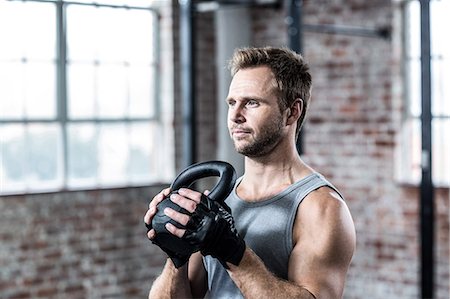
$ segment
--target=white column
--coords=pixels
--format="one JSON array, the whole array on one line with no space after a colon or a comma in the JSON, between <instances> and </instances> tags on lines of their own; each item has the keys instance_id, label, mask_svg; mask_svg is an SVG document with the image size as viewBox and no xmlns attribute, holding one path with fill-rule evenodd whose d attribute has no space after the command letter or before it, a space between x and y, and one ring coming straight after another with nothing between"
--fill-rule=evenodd
<instances>
[{"instance_id":1,"label":"white column","mask_svg":"<svg viewBox=\"0 0 450 299\"><path fill-rule=\"evenodd\" d=\"M244 166L244 160L242 155L236 153L228 132L227 125L227 106L225 100L227 96L229 85L231 81L231 76L227 66L228 62L236 48L249 46L250 42L250 18L248 8L236 7L225 7L221 6L216 12L215 18L216 22L216 45L217 59L216 63L217 67L218 93L218 115L217 119L218 123L218 143L217 156L219 160L223 160L228 162L234 166L239 176L243 174Z\"/></svg>"}]
</instances>

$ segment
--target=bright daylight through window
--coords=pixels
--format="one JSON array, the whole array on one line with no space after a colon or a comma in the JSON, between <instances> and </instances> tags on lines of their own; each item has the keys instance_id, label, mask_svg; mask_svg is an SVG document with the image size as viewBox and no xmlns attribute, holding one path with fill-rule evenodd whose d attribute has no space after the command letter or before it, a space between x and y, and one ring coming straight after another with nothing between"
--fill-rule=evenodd
<instances>
[{"instance_id":1,"label":"bright daylight through window","mask_svg":"<svg viewBox=\"0 0 450 299\"><path fill-rule=\"evenodd\" d=\"M450 140L449 136L450 128L450 86L448 82L450 75L450 40L448 36L448 19L450 15L450 1L442 0L431 0L430 5L431 47L431 58L432 130L432 137L433 181L436 186L450 187ZM406 80L404 114L400 157L401 161L400 178L404 182L416 184L421 180L421 126L420 122L421 112L421 60L420 51L421 47L420 40L420 1L408 1L406 5L405 21L405 76Z\"/></svg>"},{"instance_id":2,"label":"bright daylight through window","mask_svg":"<svg viewBox=\"0 0 450 299\"><path fill-rule=\"evenodd\" d=\"M163 125L160 120L159 79L157 73L160 64L158 12L150 7L151 1L135 0L85 1L12 1L0 0L0 124L0 194L35 192L70 189L112 187L149 184L162 181L170 175L170 167L160 167L161 161L170 159L171 151L161 137Z\"/></svg>"}]
</instances>

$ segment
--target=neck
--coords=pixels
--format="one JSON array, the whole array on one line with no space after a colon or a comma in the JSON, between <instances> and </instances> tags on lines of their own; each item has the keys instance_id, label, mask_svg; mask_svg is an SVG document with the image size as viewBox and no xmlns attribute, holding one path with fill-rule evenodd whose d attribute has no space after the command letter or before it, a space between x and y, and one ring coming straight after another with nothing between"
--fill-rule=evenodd
<instances>
[{"instance_id":1,"label":"neck","mask_svg":"<svg viewBox=\"0 0 450 299\"><path fill-rule=\"evenodd\" d=\"M301 159L296 150L295 143L288 146L279 145L267 155L260 157L245 157L245 172L242 180L237 190L240 197L246 200L256 201L268 198L280 192L292 184L311 173L312 171Z\"/></svg>"}]
</instances>

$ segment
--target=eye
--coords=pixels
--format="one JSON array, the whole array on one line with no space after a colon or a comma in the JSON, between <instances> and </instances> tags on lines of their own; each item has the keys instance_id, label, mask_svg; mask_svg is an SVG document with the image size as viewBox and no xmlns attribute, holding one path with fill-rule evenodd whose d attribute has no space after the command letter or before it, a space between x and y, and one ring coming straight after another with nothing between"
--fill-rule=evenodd
<instances>
[{"instance_id":1,"label":"eye","mask_svg":"<svg viewBox=\"0 0 450 299\"><path fill-rule=\"evenodd\" d=\"M236 101L232 99L228 99L227 102L228 106L234 106L236 102Z\"/></svg>"},{"instance_id":2,"label":"eye","mask_svg":"<svg viewBox=\"0 0 450 299\"><path fill-rule=\"evenodd\" d=\"M259 102L255 100L248 100L246 104L246 106L252 107L256 107L259 106Z\"/></svg>"}]
</instances>

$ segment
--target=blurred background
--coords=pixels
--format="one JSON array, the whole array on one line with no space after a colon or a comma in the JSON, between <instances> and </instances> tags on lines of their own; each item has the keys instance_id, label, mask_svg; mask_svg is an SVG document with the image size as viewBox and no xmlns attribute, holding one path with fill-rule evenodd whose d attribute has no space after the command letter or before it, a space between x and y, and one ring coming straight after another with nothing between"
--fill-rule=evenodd
<instances>
[{"instance_id":1,"label":"blurred background","mask_svg":"<svg viewBox=\"0 0 450 299\"><path fill-rule=\"evenodd\" d=\"M243 168L243 158L235 154L227 133L225 99L230 79L227 62L236 46L286 46L302 53L310 65L313 78L312 101L298 147L303 159L330 179L343 192L354 219L357 232L357 250L350 268L344 298L449 298L449 293L450 80L450 0L384 0L220 0L216 1L166 0L77 0L0 0L0 298L145 298L153 280L161 271L166 256L146 239L142 218L152 197L163 187L167 187L179 171L195 162L219 159L232 163L241 175Z\"/></svg>"}]
</instances>

